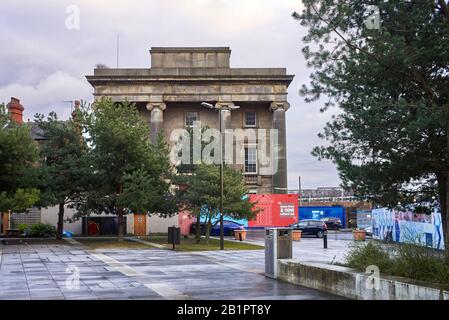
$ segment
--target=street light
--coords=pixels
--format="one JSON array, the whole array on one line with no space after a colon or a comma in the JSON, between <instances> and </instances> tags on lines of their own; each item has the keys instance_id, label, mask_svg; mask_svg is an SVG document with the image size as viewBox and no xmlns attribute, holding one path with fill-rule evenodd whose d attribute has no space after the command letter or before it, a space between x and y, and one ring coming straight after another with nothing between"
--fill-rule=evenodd
<instances>
[{"instance_id":1,"label":"street light","mask_svg":"<svg viewBox=\"0 0 449 320\"><path fill-rule=\"evenodd\" d=\"M222 125L222 111L233 110L240 108L240 106L230 105L219 107L215 105L205 102L201 102L201 106L211 109L219 110L219 115L220 137L220 250L224 250L224 234L223 213L223 209L224 187L223 161L223 143L224 129Z\"/></svg>"}]
</instances>

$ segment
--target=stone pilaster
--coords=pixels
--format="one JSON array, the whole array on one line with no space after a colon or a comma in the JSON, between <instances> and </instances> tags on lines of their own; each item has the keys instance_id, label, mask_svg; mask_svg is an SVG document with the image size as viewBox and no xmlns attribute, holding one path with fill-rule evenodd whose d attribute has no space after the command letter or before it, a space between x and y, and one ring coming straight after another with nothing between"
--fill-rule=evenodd
<instances>
[{"instance_id":1,"label":"stone pilaster","mask_svg":"<svg viewBox=\"0 0 449 320\"><path fill-rule=\"evenodd\" d=\"M287 169L286 146L286 122L285 113L289 107L289 103L285 101L281 101L279 102L275 101L270 104L270 108L273 112L273 129L278 129L278 141L277 145L272 145L272 154L274 167L273 168L273 193L287 193Z\"/></svg>"},{"instance_id":2,"label":"stone pilaster","mask_svg":"<svg viewBox=\"0 0 449 320\"><path fill-rule=\"evenodd\" d=\"M163 112L166 108L166 104L163 102L148 102L146 106L147 110L151 112L150 121L150 135L151 143L154 144L157 142L157 138L158 134L162 129L163 125Z\"/></svg>"},{"instance_id":3,"label":"stone pilaster","mask_svg":"<svg viewBox=\"0 0 449 320\"><path fill-rule=\"evenodd\" d=\"M228 164L232 163L233 153L233 140L232 142L233 136L231 130L232 126L231 125L231 111L234 106L234 102L217 102L215 107L219 110L220 114L221 123L219 123L222 136L223 134L223 161Z\"/></svg>"}]
</instances>

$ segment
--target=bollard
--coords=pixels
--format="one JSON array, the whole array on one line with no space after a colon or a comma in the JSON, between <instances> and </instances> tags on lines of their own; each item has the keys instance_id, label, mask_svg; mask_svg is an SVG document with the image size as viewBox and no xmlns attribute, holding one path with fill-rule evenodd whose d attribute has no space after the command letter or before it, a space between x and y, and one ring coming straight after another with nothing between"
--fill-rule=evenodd
<instances>
[{"instance_id":1,"label":"bollard","mask_svg":"<svg viewBox=\"0 0 449 320\"><path fill-rule=\"evenodd\" d=\"M327 249L327 230L323 232L323 245L324 249Z\"/></svg>"}]
</instances>

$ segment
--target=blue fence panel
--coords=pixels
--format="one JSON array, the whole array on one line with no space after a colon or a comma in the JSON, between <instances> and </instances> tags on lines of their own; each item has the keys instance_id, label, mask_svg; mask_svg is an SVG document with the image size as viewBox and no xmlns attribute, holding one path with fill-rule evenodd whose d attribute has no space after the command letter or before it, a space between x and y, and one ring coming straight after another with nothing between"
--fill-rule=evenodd
<instances>
[{"instance_id":1,"label":"blue fence panel","mask_svg":"<svg viewBox=\"0 0 449 320\"><path fill-rule=\"evenodd\" d=\"M323 206L301 206L298 211L299 213L299 220L308 219L321 219L327 217L332 217L340 219L344 228L346 227L346 223L345 208L341 206L333 206L329 207Z\"/></svg>"}]
</instances>

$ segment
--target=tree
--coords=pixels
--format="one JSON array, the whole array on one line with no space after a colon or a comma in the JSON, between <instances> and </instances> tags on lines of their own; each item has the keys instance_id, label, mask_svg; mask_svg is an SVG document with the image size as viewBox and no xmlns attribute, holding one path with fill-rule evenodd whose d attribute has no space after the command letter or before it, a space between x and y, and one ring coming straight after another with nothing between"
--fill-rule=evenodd
<instances>
[{"instance_id":1,"label":"tree","mask_svg":"<svg viewBox=\"0 0 449 320\"><path fill-rule=\"evenodd\" d=\"M40 190L42 191L40 205L45 206L59 206L56 238L61 240L63 233L63 227L65 206L74 207L82 198L83 193L89 189L89 180L92 173L87 154L87 146L81 133L80 126L75 119L71 118L67 121L63 121L59 120L55 112L51 112L46 119L43 114L36 114L35 119L37 125L42 133L42 137L44 141L40 150L41 164L39 168L40 172L39 179Z\"/></svg>"},{"instance_id":2,"label":"tree","mask_svg":"<svg viewBox=\"0 0 449 320\"><path fill-rule=\"evenodd\" d=\"M0 212L5 212L10 210L16 212L20 212L34 205L39 199L39 190L33 185L35 174L35 167L34 165L38 158L37 145L31 136L31 132L28 126L24 124L17 124L11 121L4 104L0 104Z\"/></svg>"},{"instance_id":3,"label":"tree","mask_svg":"<svg viewBox=\"0 0 449 320\"><path fill-rule=\"evenodd\" d=\"M198 164L193 174L187 177L188 181L188 185L184 196L187 202L194 204L199 208L203 207L202 213L205 217L206 221L206 240L209 245L209 238L212 222L212 220L220 214L220 170L218 166L205 164ZM254 207L255 203L249 201L246 196L247 192L243 177L241 173L225 165L224 168L224 184L226 187L224 190L224 206L223 215L238 219L252 219L259 212Z\"/></svg>"},{"instance_id":4,"label":"tree","mask_svg":"<svg viewBox=\"0 0 449 320\"><path fill-rule=\"evenodd\" d=\"M196 243L200 243L201 235L201 211L202 205L200 197L192 194L192 192L187 196L187 191L192 180L192 176L200 163L194 163L194 146L197 142L201 146L199 151L202 153L207 144L201 137L204 132L210 128L208 126L204 126L199 130L199 134L195 134L194 127L186 127L186 135L182 136L177 143L181 150L189 149L189 159L188 163L180 163L176 168L177 174L174 176L173 183L179 187L176 191L177 203L180 210L189 210L192 216L196 216L196 231L195 233Z\"/></svg>"},{"instance_id":5,"label":"tree","mask_svg":"<svg viewBox=\"0 0 449 320\"><path fill-rule=\"evenodd\" d=\"M78 206L78 210L83 214L91 212L99 213L114 214L118 215L118 240L122 242L124 233L124 215L132 212L137 213L157 214L164 216L176 213L174 198L169 189L170 185L171 168L168 159L168 147L160 134L155 145L150 144L148 127L141 117L135 105L128 102L114 103L109 99L101 99L92 106L85 106L82 110L83 127L87 136L87 142L90 147L89 156L94 172L95 181L94 188L87 193L85 201Z\"/></svg>"},{"instance_id":6,"label":"tree","mask_svg":"<svg viewBox=\"0 0 449 320\"><path fill-rule=\"evenodd\" d=\"M319 159L330 159L335 162L344 186L353 189L358 195L370 199L375 203L391 207L429 201L433 197L437 197L441 207L445 238L449 237L448 201L449 187L449 31L449 2L444 0L406 1L402 0L378 1L353 1L303 0L304 9L301 15L293 14L309 32L303 39L306 44L303 51L309 66L314 69L309 86L303 86L301 93L305 95L307 102L317 100L324 95L329 99L323 106L323 111L334 105L339 106L342 112L334 117L326 126L321 136L329 141L330 145L315 148L313 152ZM368 5L377 5L379 15L370 11ZM375 22L377 18L379 22L378 29Z\"/></svg>"}]
</instances>

